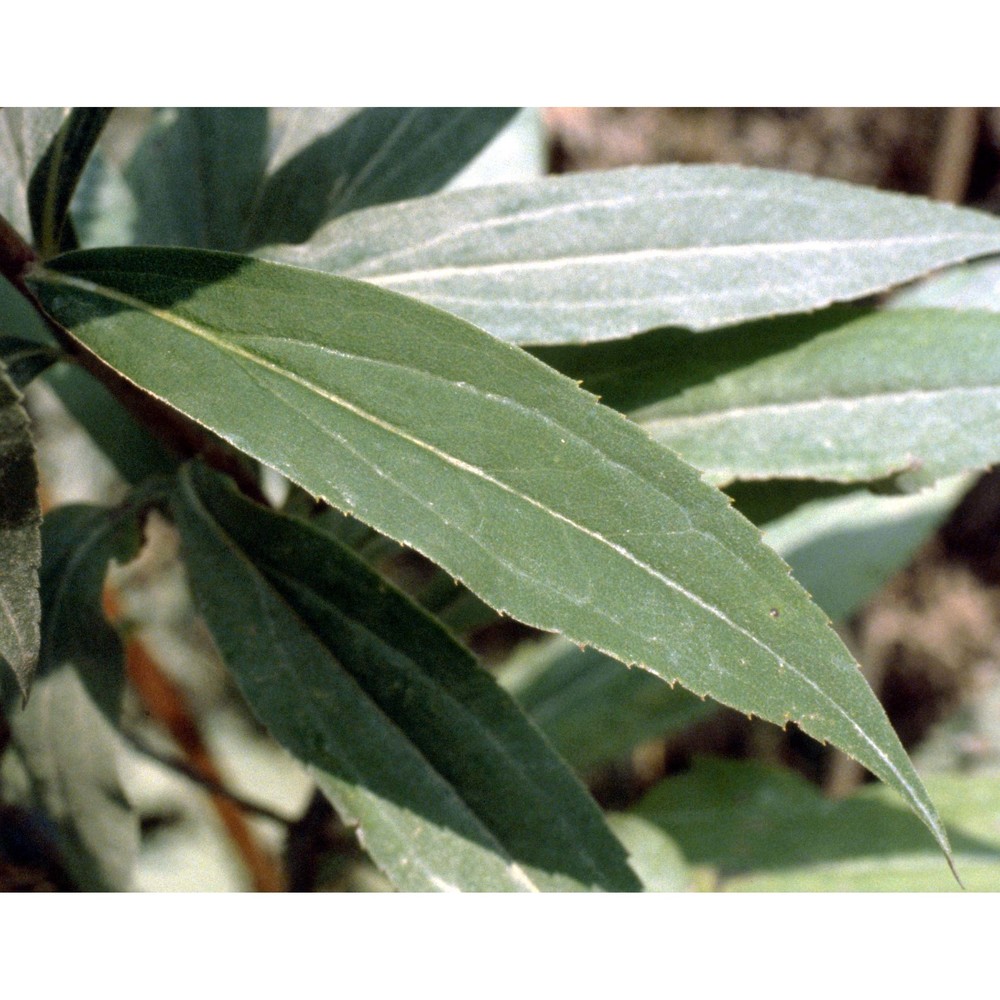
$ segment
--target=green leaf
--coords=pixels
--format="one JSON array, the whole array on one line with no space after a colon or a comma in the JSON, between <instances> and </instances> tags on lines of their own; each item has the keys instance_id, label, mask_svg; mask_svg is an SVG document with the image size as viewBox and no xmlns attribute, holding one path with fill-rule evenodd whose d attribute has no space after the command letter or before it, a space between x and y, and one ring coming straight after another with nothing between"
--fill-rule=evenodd
<instances>
[{"instance_id":1,"label":"green leaf","mask_svg":"<svg viewBox=\"0 0 1000 1000\"><path fill-rule=\"evenodd\" d=\"M4 569L0 581L0 656L12 669L22 693L26 697L38 657L40 604L38 594L38 569L40 561L40 513L37 492L38 481L28 417L21 404L21 396L0 364L0 553Z\"/></svg>"},{"instance_id":2,"label":"green leaf","mask_svg":"<svg viewBox=\"0 0 1000 1000\"><path fill-rule=\"evenodd\" d=\"M150 476L171 473L180 462L102 385L90 374L74 363L61 363L52 366L47 372L45 380L55 392L72 417L77 420L128 483L138 485Z\"/></svg>"},{"instance_id":3,"label":"green leaf","mask_svg":"<svg viewBox=\"0 0 1000 1000\"><path fill-rule=\"evenodd\" d=\"M369 108L360 110L334 130L316 139L282 164L266 179L246 242L240 246L257 246L270 242L298 243L309 239L321 225L336 216L369 206L433 193L460 171L515 116L516 108Z\"/></svg>"},{"instance_id":4,"label":"green leaf","mask_svg":"<svg viewBox=\"0 0 1000 1000\"><path fill-rule=\"evenodd\" d=\"M23 712L15 710L10 719L12 743L27 775L29 797L58 827L62 858L74 882L83 891L127 890L139 851L139 824L121 786L116 760L121 738L92 703L73 668L67 663L37 678L30 700Z\"/></svg>"},{"instance_id":5,"label":"green leaf","mask_svg":"<svg viewBox=\"0 0 1000 1000\"><path fill-rule=\"evenodd\" d=\"M778 723L796 720L805 731L848 752L902 794L946 845L937 817L888 721L847 650L757 531L691 469L637 427L525 353L447 314L371 285L243 258L192 251L136 249L69 254L30 278L48 309L90 349L129 378L324 500L422 552L500 611L647 668L668 681Z\"/></svg>"},{"instance_id":6,"label":"green leaf","mask_svg":"<svg viewBox=\"0 0 1000 1000\"><path fill-rule=\"evenodd\" d=\"M270 114L263 109L239 108L220 109L190 108L163 111L124 171L139 207L134 236L136 242L234 250L269 242L296 242L308 239L320 225L337 215L372 204L434 192L466 165L512 117L516 109L378 108L358 110L288 109Z\"/></svg>"},{"instance_id":7,"label":"green leaf","mask_svg":"<svg viewBox=\"0 0 1000 1000\"><path fill-rule=\"evenodd\" d=\"M75 108L63 122L32 174L28 189L29 210L35 243L43 257L51 256L61 251L76 249L76 238L68 218L70 203L86 164L113 108Z\"/></svg>"},{"instance_id":8,"label":"green leaf","mask_svg":"<svg viewBox=\"0 0 1000 1000\"><path fill-rule=\"evenodd\" d=\"M400 889L524 890L635 889L638 885L594 803L515 705L462 647L404 596L326 534L245 500L217 476L198 467L185 469L174 505L197 603L250 705L279 741L317 772L317 781L344 817L359 823L365 847Z\"/></svg>"},{"instance_id":9,"label":"green leaf","mask_svg":"<svg viewBox=\"0 0 1000 1000\"><path fill-rule=\"evenodd\" d=\"M31 341L7 337L0 337L0 357L9 379L21 391L36 377L47 369L61 357L61 353L54 348Z\"/></svg>"},{"instance_id":10,"label":"green leaf","mask_svg":"<svg viewBox=\"0 0 1000 1000\"><path fill-rule=\"evenodd\" d=\"M1000 400L1000 316L994 313L929 310L859 314L836 310L806 319L790 318L699 335L675 330L656 331L622 344L538 352L546 359L618 408L624 409L657 440L670 447L716 483L777 478L856 482L895 476L898 487L916 489L956 473L985 468L999 460Z\"/></svg>"},{"instance_id":11,"label":"green leaf","mask_svg":"<svg viewBox=\"0 0 1000 1000\"><path fill-rule=\"evenodd\" d=\"M94 702L113 723L118 721L124 687L124 666L122 645L117 632L105 619L102 601L103 587L110 561L127 562L137 554L141 539L138 516L143 497L138 494L118 509L87 505L66 505L47 513L42 528L42 565L41 574L42 620L40 669L55 671L63 664L71 663L84 682Z\"/></svg>"},{"instance_id":12,"label":"green leaf","mask_svg":"<svg viewBox=\"0 0 1000 1000\"><path fill-rule=\"evenodd\" d=\"M679 688L673 689L646 671L632 670L592 648L581 649L559 636L526 649L504 665L498 680L519 702L569 764L580 772L624 756L642 742L685 728L712 715L718 707Z\"/></svg>"},{"instance_id":13,"label":"green leaf","mask_svg":"<svg viewBox=\"0 0 1000 1000\"><path fill-rule=\"evenodd\" d=\"M125 177L133 192L137 208L133 239L141 243L227 249L243 247L243 236L263 174L267 141L267 111L259 108L187 108L162 111L125 169Z\"/></svg>"},{"instance_id":14,"label":"green leaf","mask_svg":"<svg viewBox=\"0 0 1000 1000\"><path fill-rule=\"evenodd\" d=\"M639 875L646 892L678 892L688 888L689 876L685 859L674 841L665 834L661 828L637 815L625 813L610 813L607 818L609 824L619 839L627 848L631 865Z\"/></svg>"},{"instance_id":15,"label":"green leaf","mask_svg":"<svg viewBox=\"0 0 1000 1000\"><path fill-rule=\"evenodd\" d=\"M766 526L764 538L789 564L795 577L833 620L845 619L909 562L918 549L951 512L972 483L972 477L962 476L945 480L920 493L903 496L877 496L863 490L840 497L814 500Z\"/></svg>"},{"instance_id":16,"label":"green leaf","mask_svg":"<svg viewBox=\"0 0 1000 1000\"><path fill-rule=\"evenodd\" d=\"M456 192L352 214L325 227L306 247L268 249L265 255L367 281L422 299L477 324L504 340L530 344L600 341L668 324L704 330L751 319L812 309L881 291L958 260L1000 251L1000 221L988 215L920 199L792 174L727 166L661 166L565 176L521 184Z\"/></svg>"},{"instance_id":17,"label":"green leaf","mask_svg":"<svg viewBox=\"0 0 1000 1000\"><path fill-rule=\"evenodd\" d=\"M54 347L55 341L38 312L18 290L0 275L0 335Z\"/></svg>"},{"instance_id":18,"label":"green leaf","mask_svg":"<svg viewBox=\"0 0 1000 1000\"><path fill-rule=\"evenodd\" d=\"M33 173L69 113L69 108L1 108L0 113L0 216L6 218L25 238L31 233L31 221L29 213L29 183Z\"/></svg>"},{"instance_id":19,"label":"green leaf","mask_svg":"<svg viewBox=\"0 0 1000 1000\"><path fill-rule=\"evenodd\" d=\"M716 868L723 889L775 891L955 891L960 889L928 844L912 814L899 809L882 788L871 786L842 801L830 801L800 775L755 763L702 759L686 774L664 780L629 813L656 825L679 845L689 864ZM929 776L927 781L949 830L957 865L967 888L993 892L1000 880L1000 842L995 821L1000 802L996 778L988 777Z\"/></svg>"}]
</instances>

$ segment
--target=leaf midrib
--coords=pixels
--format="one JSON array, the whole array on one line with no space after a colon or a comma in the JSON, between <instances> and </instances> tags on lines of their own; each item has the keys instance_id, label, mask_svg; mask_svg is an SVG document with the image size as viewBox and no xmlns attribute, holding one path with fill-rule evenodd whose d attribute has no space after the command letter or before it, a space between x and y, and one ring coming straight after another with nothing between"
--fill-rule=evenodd
<instances>
[{"instance_id":1,"label":"leaf midrib","mask_svg":"<svg viewBox=\"0 0 1000 1000\"><path fill-rule=\"evenodd\" d=\"M211 330L185 318L158 308L128 294L75 276L39 267L31 275L38 280L67 286L146 314L196 337L223 353L242 358L308 391L431 454L447 464L491 484L605 546L708 613L764 651L827 702L883 763L907 791L911 800L942 844L948 843L944 830L913 787L888 756L837 700L758 637L729 618L723 611L650 565L623 546L553 510L540 501L491 476L488 472L449 454L354 404L277 365L218 336Z\"/></svg>"}]
</instances>

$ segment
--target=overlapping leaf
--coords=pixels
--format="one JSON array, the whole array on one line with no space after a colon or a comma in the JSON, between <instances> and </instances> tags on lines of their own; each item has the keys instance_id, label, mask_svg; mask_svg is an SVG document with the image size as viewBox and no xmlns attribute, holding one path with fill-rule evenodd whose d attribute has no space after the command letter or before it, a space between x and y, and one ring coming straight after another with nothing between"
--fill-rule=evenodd
<instances>
[{"instance_id":1,"label":"overlapping leaf","mask_svg":"<svg viewBox=\"0 0 1000 1000\"><path fill-rule=\"evenodd\" d=\"M958 260L1000 251L1000 220L977 212L801 175L726 166L663 166L571 175L528 183L452 193L359 212L331 223L304 247L266 250L266 255L367 281L411 295L469 320L503 339L529 344L599 341L659 326L676 325L701 330L771 315L808 310L877 292Z\"/></svg>"},{"instance_id":2,"label":"overlapping leaf","mask_svg":"<svg viewBox=\"0 0 1000 1000\"><path fill-rule=\"evenodd\" d=\"M0 364L0 556L4 570L0 576L0 656L12 669L22 692L26 697L38 656L40 605L38 594L38 570L41 558L40 513L37 492L37 475L28 417L21 404L21 396Z\"/></svg>"},{"instance_id":3,"label":"overlapping leaf","mask_svg":"<svg viewBox=\"0 0 1000 1000\"><path fill-rule=\"evenodd\" d=\"M643 431L520 350L446 314L371 285L242 258L190 250L83 251L36 270L30 279L49 310L89 348L134 381L312 492L428 555L494 606L543 629L557 630L695 691L779 723L794 718L808 733L842 747L901 793L945 845L943 831L911 765L851 656L757 532L688 466L648 438Z\"/></svg>"},{"instance_id":4,"label":"overlapping leaf","mask_svg":"<svg viewBox=\"0 0 1000 1000\"><path fill-rule=\"evenodd\" d=\"M657 440L669 446L716 483L775 478L797 478L845 482L875 480L891 476L905 488L922 487L950 474L984 468L1000 458L1000 317L993 313L931 310L854 313L836 310L806 318L790 318L699 335L677 330L656 331L619 344L540 350L540 356L600 395L610 405L625 410Z\"/></svg>"},{"instance_id":5,"label":"overlapping leaf","mask_svg":"<svg viewBox=\"0 0 1000 1000\"><path fill-rule=\"evenodd\" d=\"M29 212L29 185L33 172L71 110L67 108L1 108L0 113L0 212L26 239L31 233L31 220Z\"/></svg>"},{"instance_id":6,"label":"overlapping leaf","mask_svg":"<svg viewBox=\"0 0 1000 1000\"><path fill-rule=\"evenodd\" d=\"M881 788L867 787L843 801L830 801L800 775L756 763L699 759L689 773L667 779L650 792L629 814L655 824L678 844L689 863L714 869L722 889L740 891L954 891L960 888L928 843L911 815L896 807ZM1000 872L1000 843L995 820L999 804L994 776L931 776L927 781L948 825L963 881L969 890L995 891Z\"/></svg>"},{"instance_id":7,"label":"overlapping leaf","mask_svg":"<svg viewBox=\"0 0 1000 1000\"><path fill-rule=\"evenodd\" d=\"M372 204L431 193L441 187L476 155L512 117L514 109L452 108L370 108L352 112L291 109L275 112L252 108L188 108L162 111L125 170L138 207L134 238L141 243L237 250L267 242L296 242L308 239L319 226L335 216Z\"/></svg>"},{"instance_id":8,"label":"overlapping leaf","mask_svg":"<svg viewBox=\"0 0 1000 1000\"><path fill-rule=\"evenodd\" d=\"M593 802L512 701L468 653L411 602L330 537L298 521L255 506L204 469L186 469L174 504L195 596L220 649L254 710L280 741L317 772L317 780L344 816L358 823L368 851L401 889L484 890L637 889L638 883Z\"/></svg>"}]
</instances>

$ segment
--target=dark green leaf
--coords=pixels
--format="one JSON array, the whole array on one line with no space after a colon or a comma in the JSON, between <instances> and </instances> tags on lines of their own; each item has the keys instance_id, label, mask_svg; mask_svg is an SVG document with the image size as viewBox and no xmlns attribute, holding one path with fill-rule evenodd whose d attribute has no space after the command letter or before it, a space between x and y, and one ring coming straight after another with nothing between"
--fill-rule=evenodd
<instances>
[{"instance_id":1,"label":"dark green leaf","mask_svg":"<svg viewBox=\"0 0 1000 1000\"><path fill-rule=\"evenodd\" d=\"M49 310L90 349L129 378L323 499L426 555L495 607L544 630L558 631L706 696L779 723L795 719L808 734L837 744L898 790L945 844L935 813L888 721L847 650L760 535L690 468L631 423L528 355L447 314L367 284L239 257L193 251L136 249L69 254L30 278Z\"/></svg>"},{"instance_id":2,"label":"dark green leaf","mask_svg":"<svg viewBox=\"0 0 1000 1000\"><path fill-rule=\"evenodd\" d=\"M498 680L514 696L571 766L580 771L623 757L641 742L682 729L708 717L718 709L681 688L672 689L647 671L625 669L622 664L591 648L581 649L562 638L549 639L525 651L506 664Z\"/></svg>"},{"instance_id":3,"label":"dark green leaf","mask_svg":"<svg viewBox=\"0 0 1000 1000\"><path fill-rule=\"evenodd\" d=\"M366 849L401 889L630 889L639 887L593 802L514 704L469 654L411 602L330 537L298 521L253 505L204 468L184 472L175 507L195 596L220 649L252 707L277 738L297 756L318 771L318 781L344 815L359 823ZM403 848L400 830L411 831L415 842Z\"/></svg>"},{"instance_id":4,"label":"dark green leaf","mask_svg":"<svg viewBox=\"0 0 1000 1000\"><path fill-rule=\"evenodd\" d=\"M55 341L38 312L19 291L0 275L0 336L9 337L32 342L41 345L55 346Z\"/></svg>"},{"instance_id":5,"label":"dark green leaf","mask_svg":"<svg viewBox=\"0 0 1000 1000\"><path fill-rule=\"evenodd\" d=\"M309 239L321 225L336 216L365 207L433 193L460 171L513 117L517 109L501 108L368 108L362 110L285 161L266 181L244 245L257 246L267 243L298 243ZM300 109L299 116L311 113Z\"/></svg>"},{"instance_id":6,"label":"dark green leaf","mask_svg":"<svg viewBox=\"0 0 1000 1000\"><path fill-rule=\"evenodd\" d=\"M176 469L180 461L132 415L104 386L76 364L60 363L49 369L45 379L72 417L77 420L128 483L138 485L151 476L170 473Z\"/></svg>"},{"instance_id":7,"label":"dark green leaf","mask_svg":"<svg viewBox=\"0 0 1000 1000\"><path fill-rule=\"evenodd\" d=\"M31 381L59 359L63 355L54 348L36 342L7 337L0 337L0 358L12 383L20 390L24 389Z\"/></svg>"},{"instance_id":8,"label":"dark green leaf","mask_svg":"<svg viewBox=\"0 0 1000 1000\"><path fill-rule=\"evenodd\" d=\"M132 190L138 206L133 238L140 243L228 249L243 247L243 236L263 174L267 142L267 112L257 108L188 108L162 111L124 171Z\"/></svg>"},{"instance_id":9,"label":"dark green leaf","mask_svg":"<svg viewBox=\"0 0 1000 1000\"><path fill-rule=\"evenodd\" d=\"M76 885L84 891L127 890L139 850L139 823L121 788L116 759L121 739L95 707L71 665L65 663L36 680L30 700L23 712L14 712L10 720L12 742L27 775L29 800L57 824L62 858Z\"/></svg>"},{"instance_id":10,"label":"dark green leaf","mask_svg":"<svg viewBox=\"0 0 1000 1000\"><path fill-rule=\"evenodd\" d=\"M26 697L38 657L40 607L38 593L38 569L40 561L40 513L37 492L38 480L28 418L21 404L20 395L0 364L0 552L4 569L0 581L0 656L12 669L22 693Z\"/></svg>"},{"instance_id":11,"label":"dark green leaf","mask_svg":"<svg viewBox=\"0 0 1000 1000\"><path fill-rule=\"evenodd\" d=\"M1000 220L988 215L920 199L792 174L727 166L663 166L571 175L521 184L448 193L407 203L370 209L333 222L304 247L267 250L266 255L367 281L416 297L476 323L502 339L529 344L585 342L611 339L654 327L674 325L704 330L755 318L814 309L881 291L961 259L1000 251Z\"/></svg>"},{"instance_id":12,"label":"dark green leaf","mask_svg":"<svg viewBox=\"0 0 1000 1000\"><path fill-rule=\"evenodd\" d=\"M42 674L70 662L82 678L93 700L112 722L118 719L124 682L122 645L117 633L105 619L102 601L103 586L111 559L126 562L137 554L141 538L137 513L140 505L134 500L117 509L88 505L70 505L57 508L46 515L42 530L43 559L41 572L42 622L40 668Z\"/></svg>"},{"instance_id":13,"label":"dark green leaf","mask_svg":"<svg viewBox=\"0 0 1000 1000\"><path fill-rule=\"evenodd\" d=\"M76 238L68 219L69 206L81 175L112 110L111 108L75 108L64 121L32 173L28 189L29 209L35 244L43 257L51 256L62 251L76 249Z\"/></svg>"},{"instance_id":14,"label":"dark green leaf","mask_svg":"<svg viewBox=\"0 0 1000 1000\"><path fill-rule=\"evenodd\" d=\"M29 180L70 111L68 108L1 108L0 113L0 215L5 218L26 238L31 232L31 221L29 211Z\"/></svg>"},{"instance_id":15,"label":"dark green leaf","mask_svg":"<svg viewBox=\"0 0 1000 1000\"><path fill-rule=\"evenodd\" d=\"M677 843L690 863L716 868L724 888L736 890L793 891L946 891L960 888L928 844L912 814L899 809L879 788L869 787L843 801L824 799L818 790L797 774L754 763L703 759L686 774L663 781L634 808L633 814L656 824ZM948 827L958 868L968 889L995 890L1000 878L1000 838L997 834L996 817L999 806L995 776L968 778L944 776L927 780Z\"/></svg>"}]
</instances>

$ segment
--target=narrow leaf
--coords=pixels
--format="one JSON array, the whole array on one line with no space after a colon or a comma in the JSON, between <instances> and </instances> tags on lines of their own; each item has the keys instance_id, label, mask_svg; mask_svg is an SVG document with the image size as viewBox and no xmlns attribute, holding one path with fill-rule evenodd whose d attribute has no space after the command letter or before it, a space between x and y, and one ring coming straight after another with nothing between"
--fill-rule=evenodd
<instances>
[{"instance_id":1,"label":"narrow leaf","mask_svg":"<svg viewBox=\"0 0 1000 1000\"><path fill-rule=\"evenodd\" d=\"M10 720L12 742L28 776L31 799L57 825L62 857L76 885L84 891L127 890L139 850L139 822L124 793L117 769L117 754L121 744L120 737L94 705L70 664L64 664L38 678L24 712L15 711Z\"/></svg>"},{"instance_id":2,"label":"narrow leaf","mask_svg":"<svg viewBox=\"0 0 1000 1000\"><path fill-rule=\"evenodd\" d=\"M455 192L353 214L326 227L305 247L266 250L267 256L364 280L411 295L472 321L504 340L532 344L599 341L668 324L704 330L755 318L814 309L887 289L949 263L1000 250L1000 219L920 199L792 174L727 166L662 166L573 175L522 184Z\"/></svg>"},{"instance_id":3,"label":"narrow leaf","mask_svg":"<svg viewBox=\"0 0 1000 1000\"><path fill-rule=\"evenodd\" d=\"M679 688L671 688L649 672L624 669L623 665L592 648L579 648L558 636L519 654L505 664L498 679L540 727L564 759L581 773L595 766L624 757L641 742L683 729L712 715L718 707Z\"/></svg>"},{"instance_id":4,"label":"narrow leaf","mask_svg":"<svg viewBox=\"0 0 1000 1000\"><path fill-rule=\"evenodd\" d=\"M175 507L197 603L251 706L284 746L319 771L318 781L342 813L358 822L366 849L401 889L633 889L639 887L594 803L510 700L464 650L417 607L324 533L245 501L217 477L197 468L184 472Z\"/></svg>"},{"instance_id":5,"label":"narrow leaf","mask_svg":"<svg viewBox=\"0 0 1000 1000\"><path fill-rule=\"evenodd\" d=\"M371 285L238 257L200 252L138 249L70 254L31 278L48 309L87 346L128 377L313 493L427 555L495 607L539 628L560 632L695 691L780 724L793 719L817 739L834 742L899 791L945 845L944 833L907 757L853 659L759 533L689 467L627 420L533 358L457 319Z\"/></svg>"},{"instance_id":6,"label":"narrow leaf","mask_svg":"<svg viewBox=\"0 0 1000 1000\"><path fill-rule=\"evenodd\" d=\"M7 337L0 337L0 359L12 384L22 391L31 381L59 359L61 355L56 349L36 342Z\"/></svg>"},{"instance_id":7,"label":"narrow leaf","mask_svg":"<svg viewBox=\"0 0 1000 1000\"><path fill-rule=\"evenodd\" d=\"M75 108L63 122L32 174L28 190L29 208L35 243L42 256L51 256L61 251L75 249L77 243L68 215L70 203L86 164L113 108Z\"/></svg>"},{"instance_id":8,"label":"narrow leaf","mask_svg":"<svg viewBox=\"0 0 1000 1000\"><path fill-rule=\"evenodd\" d=\"M1000 314L928 309L857 314L836 309L807 319L791 318L700 335L674 330L654 331L630 342L540 351L540 355L643 425L654 438L672 448L716 483L777 478L856 482L895 476L899 487L915 489L956 473L982 469L1000 460L1000 350Z\"/></svg>"},{"instance_id":9,"label":"narrow leaf","mask_svg":"<svg viewBox=\"0 0 1000 1000\"><path fill-rule=\"evenodd\" d=\"M0 213L26 238L31 232L31 221L29 211L29 183L33 173L69 113L69 108L1 108L0 113Z\"/></svg>"},{"instance_id":10,"label":"narrow leaf","mask_svg":"<svg viewBox=\"0 0 1000 1000\"><path fill-rule=\"evenodd\" d=\"M0 656L12 669L22 693L26 697L37 660L40 640L39 625L38 569L40 561L40 513L37 492L38 480L28 418L21 404L20 395L0 364L0 554L4 571L0 577Z\"/></svg>"},{"instance_id":11,"label":"narrow leaf","mask_svg":"<svg viewBox=\"0 0 1000 1000\"><path fill-rule=\"evenodd\" d=\"M296 243L308 240L321 225L336 216L368 206L434 193L463 168L514 116L516 108L366 108L290 157L266 181L244 246L257 246L270 242Z\"/></svg>"},{"instance_id":12,"label":"narrow leaf","mask_svg":"<svg viewBox=\"0 0 1000 1000\"><path fill-rule=\"evenodd\" d=\"M135 241L143 243L238 250L243 244L241 239L263 176L267 141L267 112L257 108L190 108L162 111L124 171L136 201Z\"/></svg>"},{"instance_id":13,"label":"narrow leaf","mask_svg":"<svg viewBox=\"0 0 1000 1000\"><path fill-rule=\"evenodd\" d=\"M62 664L71 663L84 682L94 702L113 723L118 721L124 684L123 648L117 633L105 619L102 601L103 587L111 559L126 562L137 554L141 538L137 514L141 506L136 498L117 509L88 505L68 505L57 508L46 515L42 530L43 559L41 572L42 622L40 665L42 671L57 671Z\"/></svg>"},{"instance_id":14,"label":"narrow leaf","mask_svg":"<svg viewBox=\"0 0 1000 1000\"><path fill-rule=\"evenodd\" d=\"M960 888L928 845L912 815L898 808L880 788L868 787L842 801L830 801L798 774L755 763L704 759L695 762L691 772L662 781L628 814L655 824L678 844L689 863L716 869L723 889L775 891L955 891ZM1000 844L995 819L999 805L995 777L929 776L928 783L947 823L963 883L970 889L995 890L1000 875Z\"/></svg>"}]
</instances>

